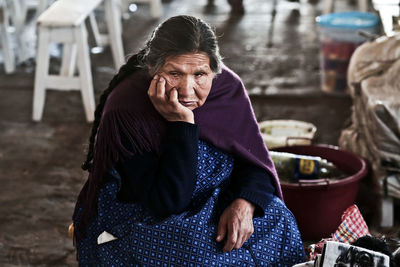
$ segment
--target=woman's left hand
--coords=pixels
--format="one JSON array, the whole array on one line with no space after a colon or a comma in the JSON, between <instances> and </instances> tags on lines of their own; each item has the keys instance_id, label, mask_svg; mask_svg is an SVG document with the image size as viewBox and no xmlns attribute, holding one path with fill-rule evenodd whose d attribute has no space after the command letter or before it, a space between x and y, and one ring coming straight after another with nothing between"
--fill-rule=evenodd
<instances>
[{"instance_id":1,"label":"woman's left hand","mask_svg":"<svg viewBox=\"0 0 400 267\"><path fill-rule=\"evenodd\" d=\"M151 82L148 90L148 94L151 101L156 110L168 121L183 121L194 124L194 116L192 111L188 108L184 106L179 102L178 97L178 92L176 88L171 88L168 94L166 91L166 80L163 76L159 75L155 75Z\"/></svg>"},{"instance_id":2,"label":"woman's left hand","mask_svg":"<svg viewBox=\"0 0 400 267\"><path fill-rule=\"evenodd\" d=\"M235 248L238 249L242 247L243 243L247 241L250 237L254 231L253 221L253 217L255 206L247 200L239 198L230 203L232 204L226 208L222 214L219 221L216 241L221 242L226 236L226 241L222 251L228 252Z\"/></svg>"}]
</instances>

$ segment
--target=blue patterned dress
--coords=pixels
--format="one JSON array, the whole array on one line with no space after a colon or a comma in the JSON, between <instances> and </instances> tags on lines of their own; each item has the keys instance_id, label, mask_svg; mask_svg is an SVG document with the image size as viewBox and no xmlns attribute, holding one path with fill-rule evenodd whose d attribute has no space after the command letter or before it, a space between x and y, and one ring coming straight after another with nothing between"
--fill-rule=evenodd
<instances>
[{"instance_id":1,"label":"blue patterned dress","mask_svg":"<svg viewBox=\"0 0 400 267\"><path fill-rule=\"evenodd\" d=\"M304 252L300 234L294 217L281 200L275 196L271 196L271 200L264 217L253 218L254 232L241 248L226 252L222 252L223 242L219 243L215 241L218 222L219 217L223 210L232 201L224 193L224 189L227 185L234 164L233 157L223 152L203 141L199 141L198 152L197 180L190 207L187 211L177 215L173 215L159 222L141 204L126 204L118 202L117 195L121 181L120 177L114 169L111 173L113 178L100 190L97 216L88 229L86 238L77 243L78 259L81 266L292 266L296 263L304 262ZM104 230L118 239L98 245L97 238Z\"/></svg>"}]
</instances>

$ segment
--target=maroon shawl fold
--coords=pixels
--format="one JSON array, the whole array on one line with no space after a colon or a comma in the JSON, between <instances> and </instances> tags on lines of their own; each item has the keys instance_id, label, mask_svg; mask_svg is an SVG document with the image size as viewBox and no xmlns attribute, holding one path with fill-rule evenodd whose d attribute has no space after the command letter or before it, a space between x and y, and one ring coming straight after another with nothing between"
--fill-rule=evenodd
<instances>
[{"instance_id":1,"label":"maroon shawl fold","mask_svg":"<svg viewBox=\"0 0 400 267\"><path fill-rule=\"evenodd\" d=\"M149 99L147 92L151 79L146 70L140 70L129 76L118 85L109 96L106 102L96 138L93 162L88 179L79 196L74 218L76 234L82 233L91 217L95 215L97 210L97 199L99 190L104 183L107 172L119 160L124 157L149 151L160 153L166 125L164 119L155 109ZM250 101L244 86L239 77L224 65L222 72L214 79L210 93L204 105L194 110L195 123L199 125L200 133L200 138L209 142L223 151L230 153L263 168L269 172L274 179L277 195L282 199L282 193L278 178L271 158L261 136ZM135 151L129 151L122 145L120 133L127 137ZM79 220L76 216L80 207Z\"/></svg>"}]
</instances>

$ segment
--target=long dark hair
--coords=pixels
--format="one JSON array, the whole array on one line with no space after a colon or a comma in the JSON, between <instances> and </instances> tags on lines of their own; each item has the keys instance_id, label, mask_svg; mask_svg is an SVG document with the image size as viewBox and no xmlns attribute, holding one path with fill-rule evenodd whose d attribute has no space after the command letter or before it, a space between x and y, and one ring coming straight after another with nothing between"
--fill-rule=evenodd
<instances>
[{"instance_id":1,"label":"long dark hair","mask_svg":"<svg viewBox=\"0 0 400 267\"><path fill-rule=\"evenodd\" d=\"M211 70L215 73L221 73L222 59L220 55L216 36L211 26L202 20L191 16L183 15L169 18L155 29L146 43L145 47L137 54L131 56L127 62L121 67L119 71L111 80L107 89L106 88L100 97L100 101L95 111L95 119L92 127L86 159L82 165L82 170L90 170L91 163L93 159L93 155L95 139L100 122L104 106L108 96L119 83L132 73L139 69L148 68L150 75L153 76L163 65L168 57L190 53L205 52L209 57Z\"/></svg>"}]
</instances>

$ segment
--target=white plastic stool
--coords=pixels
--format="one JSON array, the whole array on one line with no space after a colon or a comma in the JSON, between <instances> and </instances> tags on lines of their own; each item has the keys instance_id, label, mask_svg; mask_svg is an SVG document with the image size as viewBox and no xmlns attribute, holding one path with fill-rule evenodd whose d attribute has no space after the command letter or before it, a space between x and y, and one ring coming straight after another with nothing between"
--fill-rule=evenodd
<instances>
[{"instance_id":1,"label":"white plastic stool","mask_svg":"<svg viewBox=\"0 0 400 267\"><path fill-rule=\"evenodd\" d=\"M15 56L12 45L11 44L11 39L10 32L9 34L7 27L8 29L9 16L6 4L3 0L0 0L0 36L3 56L4 60L4 64L5 72L7 73L11 73L15 71Z\"/></svg>"},{"instance_id":2,"label":"white plastic stool","mask_svg":"<svg viewBox=\"0 0 400 267\"><path fill-rule=\"evenodd\" d=\"M89 17L91 26L97 46L101 46L110 45L113 57L115 69L117 70L125 63L122 39L121 11L120 8L121 3L120 0L104 0L104 8L107 30L108 34L101 34L98 27L95 17L94 12L91 13Z\"/></svg>"},{"instance_id":3,"label":"white plastic stool","mask_svg":"<svg viewBox=\"0 0 400 267\"><path fill-rule=\"evenodd\" d=\"M332 13L334 8L334 0L324 0L323 13L324 14ZM368 10L368 0L358 0L358 6L359 10L363 12L367 12Z\"/></svg>"},{"instance_id":4,"label":"white plastic stool","mask_svg":"<svg viewBox=\"0 0 400 267\"><path fill-rule=\"evenodd\" d=\"M380 227L392 227L394 223L394 198L399 198L400 192L399 190L400 186L400 175L392 174L385 177L382 181L382 187L384 192L384 196L382 197L381 204L381 218Z\"/></svg>"},{"instance_id":5,"label":"white plastic stool","mask_svg":"<svg viewBox=\"0 0 400 267\"><path fill-rule=\"evenodd\" d=\"M24 31L27 9L26 0L6 0L9 10L9 17L11 22L14 29L14 35L16 39L17 58L19 63L26 61L29 57L24 49Z\"/></svg>"},{"instance_id":6,"label":"white plastic stool","mask_svg":"<svg viewBox=\"0 0 400 267\"><path fill-rule=\"evenodd\" d=\"M40 121L42 117L45 100L45 95L46 89L62 90L66 91L73 90L77 90L81 91L87 121L90 122L94 120L94 115L95 105L90 60L89 48L87 40L87 33L84 21L89 15L103 0L58 0L39 16L37 23L38 27L38 41L37 63L35 75L33 106L33 121ZM52 42L65 44L64 54L69 53L75 54L72 51L76 48L77 58L78 76L74 76L74 68L69 68L66 72L63 68L59 75L49 75L49 44ZM71 66L76 64L68 64Z\"/></svg>"},{"instance_id":7,"label":"white plastic stool","mask_svg":"<svg viewBox=\"0 0 400 267\"><path fill-rule=\"evenodd\" d=\"M90 24L97 46L103 46L110 45L116 71L125 63L122 39L122 30L120 8L121 4L121 0L102 0L102 5L98 5L96 9L103 7L105 14L105 19L108 33L104 34L101 34L98 28L94 13L94 11L89 14ZM76 49L67 46L63 53L63 59L62 72L75 67L73 59L76 55ZM56 0L39 0L37 9L37 13L41 14L46 9L49 4L54 2Z\"/></svg>"},{"instance_id":8,"label":"white plastic stool","mask_svg":"<svg viewBox=\"0 0 400 267\"><path fill-rule=\"evenodd\" d=\"M114 63L115 70L118 71L121 66L125 63L123 46L122 39L122 30L120 8L119 9L120 0L104 0L105 17L107 29L108 33L104 34L100 34L96 21L94 11L89 14L90 27L91 25L94 36L97 45L100 46L110 45ZM63 50L61 73L68 73L74 71L75 67L76 49L70 45L66 45Z\"/></svg>"}]
</instances>

